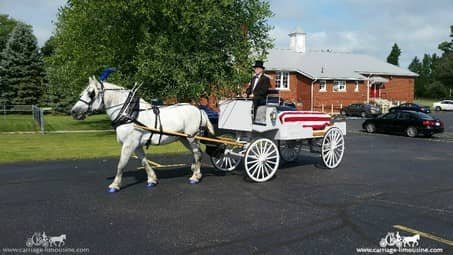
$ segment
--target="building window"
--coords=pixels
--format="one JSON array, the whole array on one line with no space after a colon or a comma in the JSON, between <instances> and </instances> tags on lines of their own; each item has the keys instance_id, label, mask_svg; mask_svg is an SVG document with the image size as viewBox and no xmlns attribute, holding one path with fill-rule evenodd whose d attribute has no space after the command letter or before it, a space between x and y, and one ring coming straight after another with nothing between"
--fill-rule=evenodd
<instances>
[{"instance_id":1,"label":"building window","mask_svg":"<svg viewBox=\"0 0 453 255\"><path fill-rule=\"evenodd\" d=\"M346 81L344 80L335 80L333 83L333 91L336 92L346 92Z\"/></svg>"},{"instance_id":2,"label":"building window","mask_svg":"<svg viewBox=\"0 0 453 255\"><path fill-rule=\"evenodd\" d=\"M276 72L276 89L289 89L289 72Z\"/></svg>"},{"instance_id":3,"label":"building window","mask_svg":"<svg viewBox=\"0 0 453 255\"><path fill-rule=\"evenodd\" d=\"M319 84L320 83L319 91L321 92L325 92L327 91L327 87L326 82L325 80L320 80Z\"/></svg>"},{"instance_id":4,"label":"building window","mask_svg":"<svg viewBox=\"0 0 453 255\"><path fill-rule=\"evenodd\" d=\"M356 81L355 83L355 87L354 92L359 92L359 81Z\"/></svg>"}]
</instances>

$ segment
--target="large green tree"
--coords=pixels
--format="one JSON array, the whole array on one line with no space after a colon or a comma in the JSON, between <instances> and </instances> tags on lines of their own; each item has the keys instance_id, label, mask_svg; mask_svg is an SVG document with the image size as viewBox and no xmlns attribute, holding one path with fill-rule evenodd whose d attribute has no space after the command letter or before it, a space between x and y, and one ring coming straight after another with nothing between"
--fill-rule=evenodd
<instances>
[{"instance_id":1,"label":"large green tree","mask_svg":"<svg viewBox=\"0 0 453 255\"><path fill-rule=\"evenodd\" d=\"M422 64L418 58L419 57L414 57L414 58L411 62L408 67L409 70L418 74L419 76L415 78L415 95L418 97L423 97L425 93L426 89L426 84L422 83L420 80L420 76L422 72Z\"/></svg>"},{"instance_id":2,"label":"large green tree","mask_svg":"<svg viewBox=\"0 0 453 255\"><path fill-rule=\"evenodd\" d=\"M236 87L249 79L251 62L256 58L261 58L265 56L272 43L269 36L270 27L266 20L272 15L268 1L259 0L157 0L153 1L143 0L130 0L95 1L69 0L67 6L60 10L54 41L55 51L47 60L49 78L54 88L52 93L67 94L68 101L80 92L80 88L86 85L89 76L97 73L106 66L115 66L120 71L113 76L112 80L126 86L134 80L144 80L143 92L150 96L173 96L183 99L194 98L215 88L219 91L226 87Z\"/></svg>"},{"instance_id":3,"label":"large green tree","mask_svg":"<svg viewBox=\"0 0 453 255\"><path fill-rule=\"evenodd\" d=\"M390 52L388 57L387 58L387 62L391 64L399 66L399 58L401 54L401 50L397 44L395 43L392 47L391 52Z\"/></svg>"},{"instance_id":4,"label":"large green tree","mask_svg":"<svg viewBox=\"0 0 453 255\"><path fill-rule=\"evenodd\" d=\"M441 43L438 47L442 52L441 56L435 63L433 68L434 72L434 77L443 84L450 89L453 89L453 26L451 26L451 32L450 37L452 37L452 41L446 41Z\"/></svg>"},{"instance_id":5,"label":"large green tree","mask_svg":"<svg viewBox=\"0 0 453 255\"><path fill-rule=\"evenodd\" d=\"M16 26L11 33L5 47L1 53L2 59L0 63L0 87L1 99L3 103L22 104L34 104L38 103L45 85L45 75L43 62L40 55L36 37L33 34L31 26L18 22Z\"/></svg>"}]
</instances>

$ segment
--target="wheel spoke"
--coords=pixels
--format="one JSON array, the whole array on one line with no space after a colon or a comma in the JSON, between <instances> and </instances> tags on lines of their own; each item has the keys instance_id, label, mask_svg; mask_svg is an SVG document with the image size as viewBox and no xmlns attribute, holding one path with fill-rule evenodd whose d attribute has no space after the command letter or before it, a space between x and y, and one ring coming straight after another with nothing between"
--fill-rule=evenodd
<instances>
[{"instance_id":1,"label":"wheel spoke","mask_svg":"<svg viewBox=\"0 0 453 255\"><path fill-rule=\"evenodd\" d=\"M249 155L248 157L254 159L258 159L258 157L253 155Z\"/></svg>"},{"instance_id":2,"label":"wheel spoke","mask_svg":"<svg viewBox=\"0 0 453 255\"><path fill-rule=\"evenodd\" d=\"M251 160L247 162L249 163L253 163L258 162L258 159L254 159L256 160Z\"/></svg>"},{"instance_id":3,"label":"wheel spoke","mask_svg":"<svg viewBox=\"0 0 453 255\"><path fill-rule=\"evenodd\" d=\"M258 163L257 163L253 165L251 165L253 166L249 168L250 175L254 176L254 175L258 169Z\"/></svg>"},{"instance_id":4,"label":"wheel spoke","mask_svg":"<svg viewBox=\"0 0 453 255\"><path fill-rule=\"evenodd\" d=\"M227 163L227 167L228 169L232 167L232 165L231 158L228 157L226 161Z\"/></svg>"},{"instance_id":5,"label":"wheel spoke","mask_svg":"<svg viewBox=\"0 0 453 255\"><path fill-rule=\"evenodd\" d=\"M265 168L267 175L271 175L270 174L268 170L269 169L272 173L273 167L271 167L266 161L265 164L266 168Z\"/></svg>"},{"instance_id":6,"label":"wheel spoke","mask_svg":"<svg viewBox=\"0 0 453 255\"><path fill-rule=\"evenodd\" d=\"M260 176L262 172L262 167L263 169L262 165L259 165L258 168L257 176L255 177L260 178Z\"/></svg>"}]
</instances>

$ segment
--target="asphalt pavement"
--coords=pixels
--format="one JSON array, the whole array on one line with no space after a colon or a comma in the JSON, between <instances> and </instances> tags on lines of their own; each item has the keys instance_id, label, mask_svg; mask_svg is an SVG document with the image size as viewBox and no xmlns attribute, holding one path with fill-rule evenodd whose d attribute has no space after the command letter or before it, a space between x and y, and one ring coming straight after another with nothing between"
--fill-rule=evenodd
<instances>
[{"instance_id":1,"label":"asphalt pavement","mask_svg":"<svg viewBox=\"0 0 453 255\"><path fill-rule=\"evenodd\" d=\"M443 254L453 253L453 225L453 143L442 139L411 138L361 132L348 122L351 133L346 137L346 152L341 166L333 170L324 169L318 156L314 154L302 154L296 163L282 165L275 178L265 183L251 183L243 171L221 174L216 173L205 156L203 163L204 179L199 185L188 185L189 170L188 166L157 170L160 183L155 189L145 189L146 174L138 168L138 160L131 160L123 179L123 189L118 193L112 194L105 192L114 175L117 158L67 161L29 162L0 165L0 248L25 248L27 239L37 232L45 232L49 236L66 235L64 248L88 248L91 254L357 254L357 248L379 248L379 242L389 232L399 232L403 237L415 234L396 229L393 225L400 225L439 237L435 240L421 236L418 248L443 248ZM161 163L190 163L190 155L169 155L150 157Z\"/></svg>"}]
</instances>

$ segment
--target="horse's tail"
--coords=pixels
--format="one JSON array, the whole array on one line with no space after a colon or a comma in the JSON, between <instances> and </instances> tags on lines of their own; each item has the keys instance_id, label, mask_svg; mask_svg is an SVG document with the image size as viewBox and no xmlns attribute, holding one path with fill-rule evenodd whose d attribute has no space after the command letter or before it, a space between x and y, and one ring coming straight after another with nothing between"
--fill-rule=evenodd
<instances>
[{"instance_id":1,"label":"horse's tail","mask_svg":"<svg viewBox=\"0 0 453 255\"><path fill-rule=\"evenodd\" d=\"M207 113L205 111L201 110L202 116L206 121L206 126L208 130L211 135L215 135L215 131L213 126L208 117Z\"/></svg>"}]
</instances>

